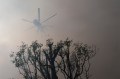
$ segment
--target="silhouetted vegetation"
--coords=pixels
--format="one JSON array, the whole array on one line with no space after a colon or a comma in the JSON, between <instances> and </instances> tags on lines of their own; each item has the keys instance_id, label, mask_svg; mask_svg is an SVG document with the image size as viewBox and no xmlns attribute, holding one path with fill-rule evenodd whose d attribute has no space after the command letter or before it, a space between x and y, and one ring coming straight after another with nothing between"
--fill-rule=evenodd
<instances>
[{"instance_id":1,"label":"silhouetted vegetation","mask_svg":"<svg viewBox=\"0 0 120 79\"><path fill-rule=\"evenodd\" d=\"M31 46L24 43L20 46L20 48L18 52L14 52L9 56L11 56L13 60L12 61L14 65L18 68L19 72L23 77L25 79L89 79L90 75L89 72L91 64L90 63L90 58L94 57L96 53L95 48L96 47L88 46L87 44L79 43L73 43L73 41L68 39L67 39L64 41L61 40L61 41L56 44L55 45L52 39L48 39L46 42L46 48L42 46L44 45L36 41L32 42Z\"/></svg>"}]
</instances>

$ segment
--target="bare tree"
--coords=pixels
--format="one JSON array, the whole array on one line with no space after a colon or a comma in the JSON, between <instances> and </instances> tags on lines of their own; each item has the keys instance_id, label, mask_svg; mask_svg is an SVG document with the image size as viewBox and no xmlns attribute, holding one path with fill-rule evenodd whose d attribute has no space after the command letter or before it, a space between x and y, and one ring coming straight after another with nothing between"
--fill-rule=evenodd
<instances>
[{"instance_id":1,"label":"bare tree","mask_svg":"<svg viewBox=\"0 0 120 79\"><path fill-rule=\"evenodd\" d=\"M77 43L75 44L71 42L73 41L68 39L68 38L64 41L62 41L62 40L55 45L52 39L48 39L46 42L46 47L48 48L42 48L43 44L39 43L36 41L34 41L29 47L27 44L23 43L20 47L19 51L18 52L14 52L10 55L13 59L13 61L12 61L18 69L20 74L22 75L24 79L57 79L61 77L58 75L58 71L59 72L65 76L62 78L69 79L89 79L89 70L91 65L89 60L90 60L91 57L95 56L96 53L94 48L88 46L87 44Z\"/></svg>"}]
</instances>

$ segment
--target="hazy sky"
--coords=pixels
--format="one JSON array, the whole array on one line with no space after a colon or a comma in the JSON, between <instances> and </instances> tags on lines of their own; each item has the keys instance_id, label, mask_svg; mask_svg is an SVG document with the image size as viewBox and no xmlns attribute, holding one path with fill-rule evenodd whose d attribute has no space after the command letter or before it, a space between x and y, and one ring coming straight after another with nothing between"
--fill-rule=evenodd
<instances>
[{"instance_id":1,"label":"hazy sky","mask_svg":"<svg viewBox=\"0 0 120 79\"><path fill-rule=\"evenodd\" d=\"M99 50L95 58L92 59L92 69L91 67L92 72L91 74L93 75L91 79L120 79L120 74L119 76L120 70L120 56L120 34L120 0L0 0L0 52L0 78L3 79L7 79L12 77L16 77L17 71L11 63L10 60L9 55L12 51L16 51L17 46L21 45L21 41L23 41L27 43L30 43L35 40L40 40L43 44L47 38L52 38L56 41L69 37L75 41L79 41L84 42L90 44L95 44L99 49ZM21 20L24 18L32 21L33 19L37 18L37 9L39 6L41 13L41 21L45 20L48 17L54 14L54 12L58 14L53 18L44 24L45 28L44 32L37 32L36 28L30 29L28 28L34 27L34 25L23 21Z\"/></svg>"}]
</instances>

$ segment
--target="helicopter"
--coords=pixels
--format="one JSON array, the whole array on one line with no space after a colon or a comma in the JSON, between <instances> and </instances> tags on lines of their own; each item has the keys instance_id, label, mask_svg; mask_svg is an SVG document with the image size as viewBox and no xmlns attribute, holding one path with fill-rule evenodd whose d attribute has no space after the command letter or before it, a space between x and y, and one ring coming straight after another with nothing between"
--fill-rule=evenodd
<instances>
[{"instance_id":1,"label":"helicopter","mask_svg":"<svg viewBox=\"0 0 120 79\"><path fill-rule=\"evenodd\" d=\"M31 23L36 27L38 31L43 30L44 27L42 26L43 24L44 23L51 19L52 18L58 14L56 13L53 15L49 17L43 21L41 23L40 16L40 8L38 8L38 18L33 19L33 21L32 21L25 19L21 19L24 21ZM33 27L32 26L32 28L33 28Z\"/></svg>"}]
</instances>

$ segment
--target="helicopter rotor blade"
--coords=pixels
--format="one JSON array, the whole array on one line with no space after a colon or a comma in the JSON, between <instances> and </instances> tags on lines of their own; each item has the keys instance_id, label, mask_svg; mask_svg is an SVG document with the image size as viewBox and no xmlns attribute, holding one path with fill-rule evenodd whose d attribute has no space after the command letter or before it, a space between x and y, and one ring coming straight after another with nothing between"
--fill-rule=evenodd
<instances>
[{"instance_id":1,"label":"helicopter rotor blade","mask_svg":"<svg viewBox=\"0 0 120 79\"><path fill-rule=\"evenodd\" d=\"M40 8L38 8L38 19L40 22Z\"/></svg>"},{"instance_id":2,"label":"helicopter rotor blade","mask_svg":"<svg viewBox=\"0 0 120 79\"><path fill-rule=\"evenodd\" d=\"M43 23L49 20L58 14L56 12L55 14L48 18L42 22L40 23Z\"/></svg>"},{"instance_id":3,"label":"helicopter rotor blade","mask_svg":"<svg viewBox=\"0 0 120 79\"><path fill-rule=\"evenodd\" d=\"M30 21L25 19L21 19L24 21L31 23L34 23Z\"/></svg>"}]
</instances>

